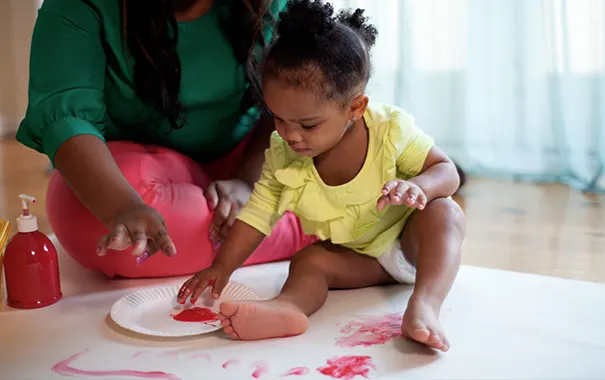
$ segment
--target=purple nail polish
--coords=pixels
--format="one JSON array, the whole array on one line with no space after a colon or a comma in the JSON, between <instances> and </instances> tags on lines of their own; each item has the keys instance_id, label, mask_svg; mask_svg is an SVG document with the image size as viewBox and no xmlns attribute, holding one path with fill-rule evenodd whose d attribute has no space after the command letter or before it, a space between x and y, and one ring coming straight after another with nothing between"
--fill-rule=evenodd
<instances>
[{"instance_id":1,"label":"purple nail polish","mask_svg":"<svg viewBox=\"0 0 605 380\"><path fill-rule=\"evenodd\" d=\"M144 261L149 258L149 254L148 252L144 252L143 254L138 257L137 257L136 261L139 266L143 261Z\"/></svg>"}]
</instances>

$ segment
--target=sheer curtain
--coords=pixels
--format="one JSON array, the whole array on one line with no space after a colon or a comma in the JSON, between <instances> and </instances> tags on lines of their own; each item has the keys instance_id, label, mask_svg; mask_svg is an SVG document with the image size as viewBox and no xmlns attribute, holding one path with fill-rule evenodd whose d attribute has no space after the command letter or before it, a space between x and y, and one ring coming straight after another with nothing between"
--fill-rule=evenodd
<instances>
[{"instance_id":1,"label":"sheer curtain","mask_svg":"<svg viewBox=\"0 0 605 380\"><path fill-rule=\"evenodd\" d=\"M379 39L373 51L374 74L368 89L372 100L396 104L414 114L419 125L434 137L439 145L461 164L467 172L476 176L511 178L532 181L564 182L581 191L605 193L605 0L336 0L331 2L336 8L349 7L366 9L366 14L379 30Z\"/></svg>"}]
</instances>

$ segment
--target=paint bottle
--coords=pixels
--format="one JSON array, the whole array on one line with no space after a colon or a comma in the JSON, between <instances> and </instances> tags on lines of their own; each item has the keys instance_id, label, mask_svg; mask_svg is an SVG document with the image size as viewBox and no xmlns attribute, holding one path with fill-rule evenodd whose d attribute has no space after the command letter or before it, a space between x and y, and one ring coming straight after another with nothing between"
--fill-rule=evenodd
<instances>
[{"instance_id":1,"label":"paint bottle","mask_svg":"<svg viewBox=\"0 0 605 380\"><path fill-rule=\"evenodd\" d=\"M62 297L60 283L57 253L55 247L48 237L39 231L37 217L31 214L29 208L29 202L35 203L35 198L27 195L19 195L22 205L22 213L17 219L17 232L9 242L6 248L3 261L7 296L7 305L13 308L26 309L40 308L54 304Z\"/></svg>"}]
</instances>

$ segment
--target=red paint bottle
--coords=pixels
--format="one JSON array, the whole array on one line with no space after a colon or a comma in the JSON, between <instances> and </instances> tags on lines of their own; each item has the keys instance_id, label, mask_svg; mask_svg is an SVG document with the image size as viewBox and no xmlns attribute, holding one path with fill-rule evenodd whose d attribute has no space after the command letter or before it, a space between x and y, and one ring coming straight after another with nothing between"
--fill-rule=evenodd
<instances>
[{"instance_id":1,"label":"red paint bottle","mask_svg":"<svg viewBox=\"0 0 605 380\"><path fill-rule=\"evenodd\" d=\"M38 230L38 224L36 216L30 214L29 207L29 201L35 204L35 198L23 194L19 196L22 203L22 213L17 219L17 232L9 242L6 248L3 261L5 277L8 306L21 309L31 309L44 307L56 303L62 296L60 284L58 261L56 249L48 237Z\"/></svg>"}]
</instances>

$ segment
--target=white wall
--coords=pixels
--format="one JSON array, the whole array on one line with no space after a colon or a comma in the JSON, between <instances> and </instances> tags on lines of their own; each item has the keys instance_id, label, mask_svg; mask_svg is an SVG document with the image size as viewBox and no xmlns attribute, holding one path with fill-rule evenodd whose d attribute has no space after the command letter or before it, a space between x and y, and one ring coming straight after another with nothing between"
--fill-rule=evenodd
<instances>
[{"instance_id":1,"label":"white wall","mask_svg":"<svg viewBox=\"0 0 605 380\"><path fill-rule=\"evenodd\" d=\"M27 95L29 57L31 36L37 12L42 0L0 0L0 136L14 134L27 106Z\"/></svg>"}]
</instances>

